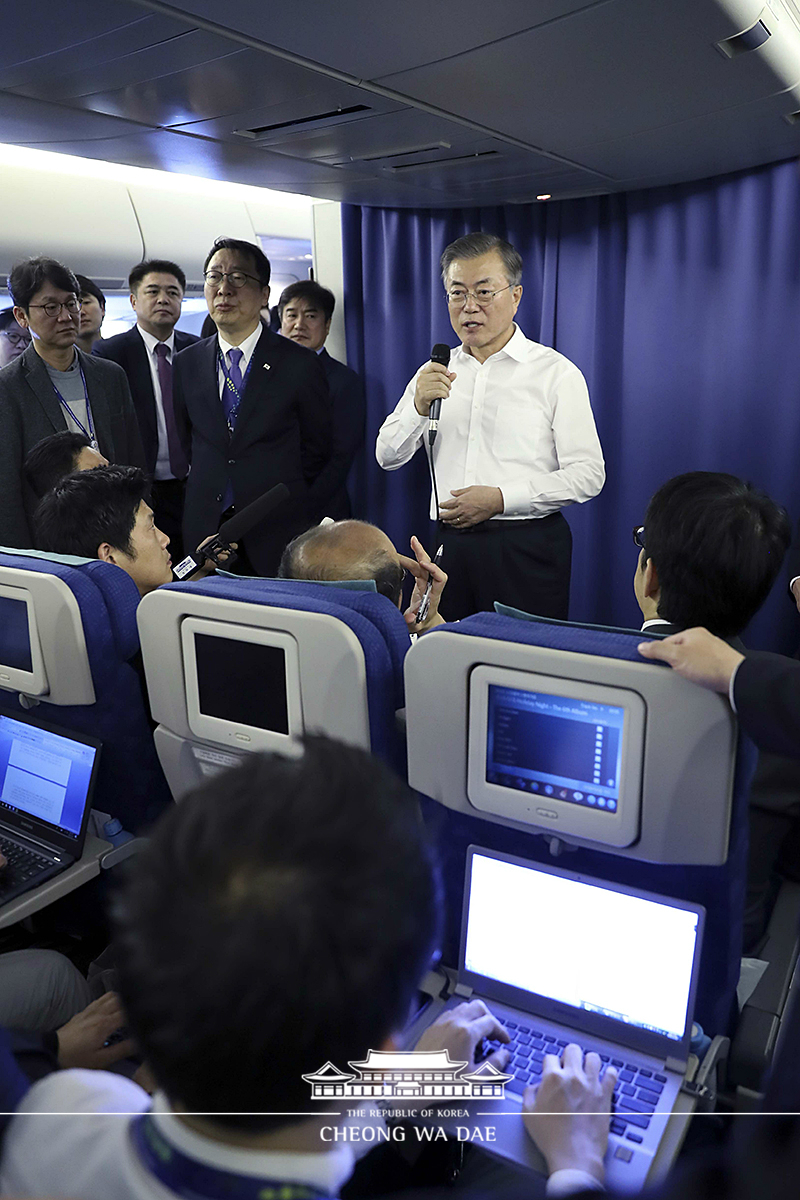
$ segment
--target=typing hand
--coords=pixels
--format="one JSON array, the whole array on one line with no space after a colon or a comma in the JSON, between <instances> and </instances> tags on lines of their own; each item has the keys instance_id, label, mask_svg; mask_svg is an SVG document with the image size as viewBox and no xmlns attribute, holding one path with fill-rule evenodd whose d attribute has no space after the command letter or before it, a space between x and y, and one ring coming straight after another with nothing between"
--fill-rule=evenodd
<instances>
[{"instance_id":1,"label":"typing hand","mask_svg":"<svg viewBox=\"0 0 800 1200\"><path fill-rule=\"evenodd\" d=\"M468 1062L467 1072L474 1070L476 1063L476 1052L484 1038L506 1042L510 1040L507 1032L482 1001L475 1000L459 1005L443 1013L422 1035L414 1050L434 1051L445 1049L449 1051L451 1060ZM509 1051L502 1047L491 1052L486 1058L501 1071L509 1059Z\"/></svg>"},{"instance_id":2,"label":"typing hand","mask_svg":"<svg viewBox=\"0 0 800 1200\"><path fill-rule=\"evenodd\" d=\"M545 1158L549 1173L566 1168L580 1169L592 1174L601 1184L604 1179L604 1157L608 1142L611 1100L617 1077L616 1068L608 1067L600 1079L601 1060L598 1054L591 1052L584 1057L581 1047L571 1042L565 1047L562 1060L551 1054L545 1055L541 1080L537 1087L526 1087L523 1099L523 1119L528 1133Z\"/></svg>"},{"instance_id":3,"label":"typing hand","mask_svg":"<svg viewBox=\"0 0 800 1200\"><path fill-rule=\"evenodd\" d=\"M105 1045L106 1041L125 1024L126 1019L118 995L113 992L109 992L90 1004L57 1031L59 1066L65 1069L75 1067L105 1069L116 1062L135 1053L135 1046L132 1040L126 1039L109 1046Z\"/></svg>"}]
</instances>

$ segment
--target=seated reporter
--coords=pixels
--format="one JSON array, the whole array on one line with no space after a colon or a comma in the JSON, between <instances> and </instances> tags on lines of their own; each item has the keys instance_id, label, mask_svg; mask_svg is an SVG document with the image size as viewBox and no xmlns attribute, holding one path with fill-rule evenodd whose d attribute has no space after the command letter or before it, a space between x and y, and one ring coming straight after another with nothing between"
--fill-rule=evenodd
<instances>
[{"instance_id":1,"label":"seated reporter","mask_svg":"<svg viewBox=\"0 0 800 1200\"><path fill-rule=\"evenodd\" d=\"M38 442L29 452L24 461L23 473L32 491L40 499L64 477L75 472L91 470L100 466L109 466L108 460L97 450L93 448L87 435L66 430L52 434Z\"/></svg>"},{"instance_id":2,"label":"seated reporter","mask_svg":"<svg viewBox=\"0 0 800 1200\"><path fill-rule=\"evenodd\" d=\"M154 525L153 512L145 498L148 492L147 480L140 468L107 466L67 476L44 496L34 516L36 547L42 551L97 559L113 563L130 575L142 596L172 580L171 559L168 549L169 539Z\"/></svg>"},{"instance_id":3,"label":"seated reporter","mask_svg":"<svg viewBox=\"0 0 800 1200\"><path fill-rule=\"evenodd\" d=\"M447 580L447 574L433 562L416 537L412 537L411 542L414 558L398 554L390 539L376 526L355 519L316 525L291 541L284 551L279 568L281 578L326 581L373 580L379 593L386 596L400 609L402 603L402 589L405 573L410 573L415 578L415 585L409 605L403 614L411 633L421 634L445 622L437 609ZM433 581L426 620L417 624L416 619L429 579Z\"/></svg>"},{"instance_id":4,"label":"seated reporter","mask_svg":"<svg viewBox=\"0 0 800 1200\"><path fill-rule=\"evenodd\" d=\"M142 1200L192 1195L214 1200L226 1196L336 1196L354 1166L351 1143L329 1135L348 1118L338 1100L311 1102L308 1076L330 1061L343 1068L374 1050L397 1050L421 980L437 947L441 887L414 795L380 761L357 748L310 737L300 758L249 754L240 766L210 779L163 817L132 863L115 912L120 992L130 1028L159 1087L154 1100L130 1080L107 1073L58 1072L33 1087L6 1133L0 1179L2 1194L32 1197L80 1196L84 1200ZM473 1001L425 1034L425 1050L450 1049L451 1059L473 1063L481 1038L508 1038L480 1001ZM502 1069L508 1052L500 1048L492 1057ZM41 1112L52 1113L42 1137Z\"/></svg>"},{"instance_id":5,"label":"seated reporter","mask_svg":"<svg viewBox=\"0 0 800 1200\"><path fill-rule=\"evenodd\" d=\"M98 559L115 564L131 576L142 596L173 580L172 560L168 550L169 538L156 527L152 509L148 503L149 483L141 468L109 465L86 471L79 471L63 478L42 499L34 517L36 547L42 551ZM214 564L208 560L190 578L199 579L214 570Z\"/></svg>"},{"instance_id":6,"label":"seated reporter","mask_svg":"<svg viewBox=\"0 0 800 1200\"><path fill-rule=\"evenodd\" d=\"M786 512L764 493L734 475L719 472L695 471L672 477L655 492L648 505L643 525L634 530L634 542L641 548L634 578L634 592L644 620L642 632L668 634L700 624L742 649L739 636L764 603L779 572L790 541L790 526Z\"/></svg>"}]
</instances>

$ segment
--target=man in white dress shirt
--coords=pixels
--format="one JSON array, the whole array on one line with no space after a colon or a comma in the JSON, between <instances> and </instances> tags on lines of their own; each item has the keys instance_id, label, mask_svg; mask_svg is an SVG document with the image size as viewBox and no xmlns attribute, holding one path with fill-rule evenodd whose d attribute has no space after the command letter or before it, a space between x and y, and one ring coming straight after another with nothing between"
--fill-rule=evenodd
<instances>
[{"instance_id":1,"label":"man in white dress shirt","mask_svg":"<svg viewBox=\"0 0 800 1200\"><path fill-rule=\"evenodd\" d=\"M472 233L453 242L442 254L441 264L451 323L462 344L451 352L448 368L430 361L417 372L379 433L376 450L378 462L388 471L404 465L427 440L431 401L442 399L439 433L432 450L440 501L438 513L432 495L431 518L439 520L448 577L448 614L452 620L480 610L492 611L494 599L543 616L567 619L571 560L571 533L560 509L597 496L605 480L604 464L584 378L578 368L558 352L527 339L513 321L522 295L522 261L515 248L491 234Z\"/></svg>"}]
</instances>

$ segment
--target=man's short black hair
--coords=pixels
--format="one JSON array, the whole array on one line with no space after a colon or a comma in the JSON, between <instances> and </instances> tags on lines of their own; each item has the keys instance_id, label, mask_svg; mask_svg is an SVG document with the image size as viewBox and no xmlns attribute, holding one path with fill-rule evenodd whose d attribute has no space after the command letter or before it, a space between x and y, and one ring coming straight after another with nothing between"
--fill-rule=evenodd
<instances>
[{"instance_id":1,"label":"man's short black hair","mask_svg":"<svg viewBox=\"0 0 800 1200\"><path fill-rule=\"evenodd\" d=\"M135 293L146 275L153 272L157 273L172 274L180 285L182 292L186 291L186 279L184 271L178 264L169 260L151 259L138 263L130 272L128 282L130 291Z\"/></svg>"},{"instance_id":2,"label":"man's short black hair","mask_svg":"<svg viewBox=\"0 0 800 1200\"><path fill-rule=\"evenodd\" d=\"M62 479L76 470L76 461L82 449L91 446L90 438L83 433L66 430L48 436L37 443L28 453L23 463L23 472L29 485L37 497L41 498L48 492Z\"/></svg>"},{"instance_id":3,"label":"man's short black hair","mask_svg":"<svg viewBox=\"0 0 800 1200\"><path fill-rule=\"evenodd\" d=\"M13 305L0 311L0 333L4 333L9 329L21 330L14 316Z\"/></svg>"},{"instance_id":4,"label":"man's short black hair","mask_svg":"<svg viewBox=\"0 0 800 1200\"><path fill-rule=\"evenodd\" d=\"M788 514L767 495L732 474L700 471L679 475L667 481L651 498L644 520L645 559L652 558L657 572L660 591L658 610L660 618L684 628L702 625L721 638L738 636L763 604L779 572L791 537Z\"/></svg>"},{"instance_id":5,"label":"man's short black hair","mask_svg":"<svg viewBox=\"0 0 800 1200\"><path fill-rule=\"evenodd\" d=\"M206 258L203 270L205 274L211 259L219 250L227 250L249 256L253 261L256 274L262 287L269 286L271 271L270 261L259 245L239 239L221 237L216 239Z\"/></svg>"},{"instance_id":6,"label":"man's short black hair","mask_svg":"<svg viewBox=\"0 0 800 1200\"><path fill-rule=\"evenodd\" d=\"M15 305L23 309L27 312L32 298L46 283L66 292L73 292L78 298L80 289L77 278L71 270L55 259L45 256L36 256L14 265L8 278L8 288Z\"/></svg>"},{"instance_id":7,"label":"man's short black hair","mask_svg":"<svg viewBox=\"0 0 800 1200\"><path fill-rule=\"evenodd\" d=\"M94 296L97 300L104 313L106 306L106 300L104 294L94 281L84 275L76 274L75 277L79 285L79 297L86 295Z\"/></svg>"},{"instance_id":8,"label":"man's short black hair","mask_svg":"<svg viewBox=\"0 0 800 1200\"><path fill-rule=\"evenodd\" d=\"M323 312L326 322L331 320L335 306L335 296L331 290L312 280L304 280L288 285L283 291L278 302L279 317L282 321L284 307L291 301L301 299L317 306Z\"/></svg>"},{"instance_id":9,"label":"man's short black hair","mask_svg":"<svg viewBox=\"0 0 800 1200\"><path fill-rule=\"evenodd\" d=\"M110 465L67 475L43 497L34 516L36 547L43 551L95 558L99 546L105 543L135 559L131 537L140 503L148 498L149 487L147 479L140 467Z\"/></svg>"},{"instance_id":10,"label":"man's short black hair","mask_svg":"<svg viewBox=\"0 0 800 1200\"><path fill-rule=\"evenodd\" d=\"M405 573L398 560L381 547L349 557L337 544L337 536L348 527L360 526L370 528L366 522L351 520L332 524L317 524L295 537L284 549L278 569L278 577L283 578L335 582L339 580L374 580L377 592L399 607Z\"/></svg>"},{"instance_id":11,"label":"man's short black hair","mask_svg":"<svg viewBox=\"0 0 800 1200\"><path fill-rule=\"evenodd\" d=\"M405 1025L415 990L438 945L439 881L414 796L386 766L365 751L313 736L300 759L249 753L241 766L210 779L165 815L132 866L116 908L119 988L131 1028L158 1081L173 1101L198 1114L263 1114L221 1117L221 1123L254 1131L294 1123L309 1106L310 1086L302 1078L330 1061L344 1070Z\"/></svg>"}]
</instances>

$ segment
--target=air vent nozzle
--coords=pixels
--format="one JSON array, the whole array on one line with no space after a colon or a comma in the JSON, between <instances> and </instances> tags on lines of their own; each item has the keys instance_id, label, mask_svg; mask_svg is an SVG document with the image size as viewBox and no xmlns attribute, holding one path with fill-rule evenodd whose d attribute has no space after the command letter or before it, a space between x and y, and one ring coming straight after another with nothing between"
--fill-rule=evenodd
<instances>
[{"instance_id":1,"label":"air vent nozzle","mask_svg":"<svg viewBox=\"0 0 800 1200\"><path fill-rule=\"evenodd\" d=\"M716 48L728 59L733 59L745 53L758 49L771 37L771 31L761 18L752 26L743 32L726 39L716 44Z\"/></svg>"}]
</instances>

